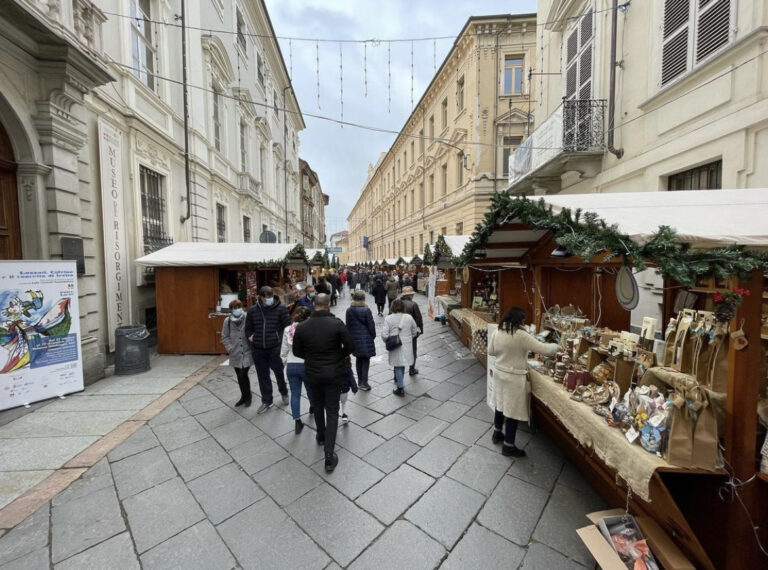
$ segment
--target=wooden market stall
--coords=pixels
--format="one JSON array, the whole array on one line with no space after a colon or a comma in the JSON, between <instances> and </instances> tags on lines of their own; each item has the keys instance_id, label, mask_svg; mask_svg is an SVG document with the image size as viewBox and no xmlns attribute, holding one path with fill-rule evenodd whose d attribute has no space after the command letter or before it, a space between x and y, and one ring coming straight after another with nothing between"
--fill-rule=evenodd
<instances>
[{"instance_id":1,"label":"wooden market stall","mask_svg":"<svg viewBox=\"0 0 768 570\"><path fill-rule=\"evenodd\" d=\"M629 331L630 315L617 301L616 278L625 263L636 270L652 266L664 277L665 291L694 291L689 310L712 316L724 296L743 290L733 317L725 319L721 345L728 348L720 364L727 367L721 394L714 385L683 368L658 367L642 372L637 356L616 358L631 364L628 382L653 383L661 390L685 395L701 386L718 415L717 431L722 447L722 467L682 467L629 442L622 430L610 426L588 406L574 401L568 391L541 368L530 370L535 422L559 444L605 500L615 507L629 506L630 513L651 517L698 568L768 568L768 559L760 552L758 541L768 542L768 474L758 471L759 452L765 433L758 420L758 410L768 411L766 388L766 334L761 335L762 321L768 322L768 305L764 272L768 264L768 190L720 190L545 196L541 202L499 195L493 197L491 209L472 237L462 260L467 266L497 270L500 310L513 306L524 307L535 324L545 325L554 305L579 307L593 330L596 323L618 331ZM602 340L584 344L590 358L601 355ZM664 323L659 323L662 364L669 364L664 346ZM672 315L672 294L664 294L664 315ZM745 335L746 346L727 340Z\"/></svg>"},{"instance_id":2,"label":"wooden market stall","mask_svg":"<svg viewBox=\"0 0 768 570\"><path fill-rule=\"evenodd\" d=\"M231 300L240 299L248 307L257 300L259 287L270 285L286 293L294 283L305 280L308 274L309 264L303 245L297 244L212 243L207 242L179 242L135 260L137 264L155 268L155 285L158 331L158 351L162 354L224 354L225 350L220 341L222 324L229 312L228 305Z\"/></svg>"}]
</instances>

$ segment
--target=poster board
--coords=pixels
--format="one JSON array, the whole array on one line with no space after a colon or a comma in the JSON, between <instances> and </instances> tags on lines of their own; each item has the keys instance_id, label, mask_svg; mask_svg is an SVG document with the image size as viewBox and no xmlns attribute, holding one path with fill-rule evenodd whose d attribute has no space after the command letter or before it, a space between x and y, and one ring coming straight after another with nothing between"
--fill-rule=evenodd
<instances>
[{"instance_id":1,"label":"poster board","mask_svg":"<svg viewBox=\"0 0 768 570\"><path fill-rule=\"evenodd\" d=\"M0 410L6 409L78 391L84 390L76 263L72 261L0 261Z\"/></svg>"}]
</instances>

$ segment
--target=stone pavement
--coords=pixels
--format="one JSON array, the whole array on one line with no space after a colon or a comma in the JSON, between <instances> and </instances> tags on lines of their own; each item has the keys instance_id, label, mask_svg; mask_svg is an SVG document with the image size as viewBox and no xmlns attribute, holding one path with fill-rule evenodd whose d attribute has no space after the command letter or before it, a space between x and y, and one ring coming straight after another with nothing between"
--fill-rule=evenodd
<instances>
[{"instance_id":1,"label":"stone pavement","mask_svg":"<svg viewBox=\"0 0 768 570\"><path fill-rule=\"evenodd\" d=\"M584 514L606 506L545 435L520 429L517 442L529 455L517 460L504 457L490 439L491 412L485 403L485 372L446 326L427 321L419 346L419 376L407 379L405 398L396 397L382 341L377 341L379 355L371 365L371 391L351 397L349 424L338 429L339 465L331 475L324 472L322 450L315 442L312 420L305 415L306 429L296 437L288 410L280 406L258 416L255 408L232 408L239 394L232 369L223 365L128 438L69 487L0 538L0 569L161 568L468 568L584 569L594 563L574 531L587 523ZM343 317L348 297L333 310ZM417 297L426 317L425 299Z\"/></svg>"}]
</instances>

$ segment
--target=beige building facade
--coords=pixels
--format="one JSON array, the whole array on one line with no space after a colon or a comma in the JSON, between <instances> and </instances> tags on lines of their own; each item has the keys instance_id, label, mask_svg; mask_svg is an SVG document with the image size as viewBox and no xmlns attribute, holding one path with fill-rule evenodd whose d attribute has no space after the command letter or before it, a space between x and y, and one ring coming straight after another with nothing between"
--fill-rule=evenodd
<instances>
[{"instance_id":1,"label":"beige building facade","mask_svg":"<svg viewBox=\"0 0 768 570\"><path fill-rule=\"evenodd\" d=\"M367 180L349 217L349 262L355 263L423 254L426 243L434 243L438 236L470 233L485 214L491 194L507 187L506 166L510 155L529 130L529 110L535 106L535 92L527 74L536 56L536 16L528 14L472 17L468 20L442 64L390 149L380 155L375 164L369 166Z\"/></svg>"}]
</instances>

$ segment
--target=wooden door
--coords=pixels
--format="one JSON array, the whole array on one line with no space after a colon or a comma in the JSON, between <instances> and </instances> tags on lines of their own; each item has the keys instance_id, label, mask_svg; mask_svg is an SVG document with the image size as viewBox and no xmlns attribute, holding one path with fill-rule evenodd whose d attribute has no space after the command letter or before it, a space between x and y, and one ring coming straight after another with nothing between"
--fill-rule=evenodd
<instances>
[{"instance_id":1,"label":"wooden door","mask_svg":"<svg viewBox=\"0 0 768 570\"><path fill-rule=\"evenodd\" d=\"M0 259L6 260L21 259L22 255L18 197L16 179L16 166L10 139L2 124L0 122Z\"/></svg>"}]
</instances>

